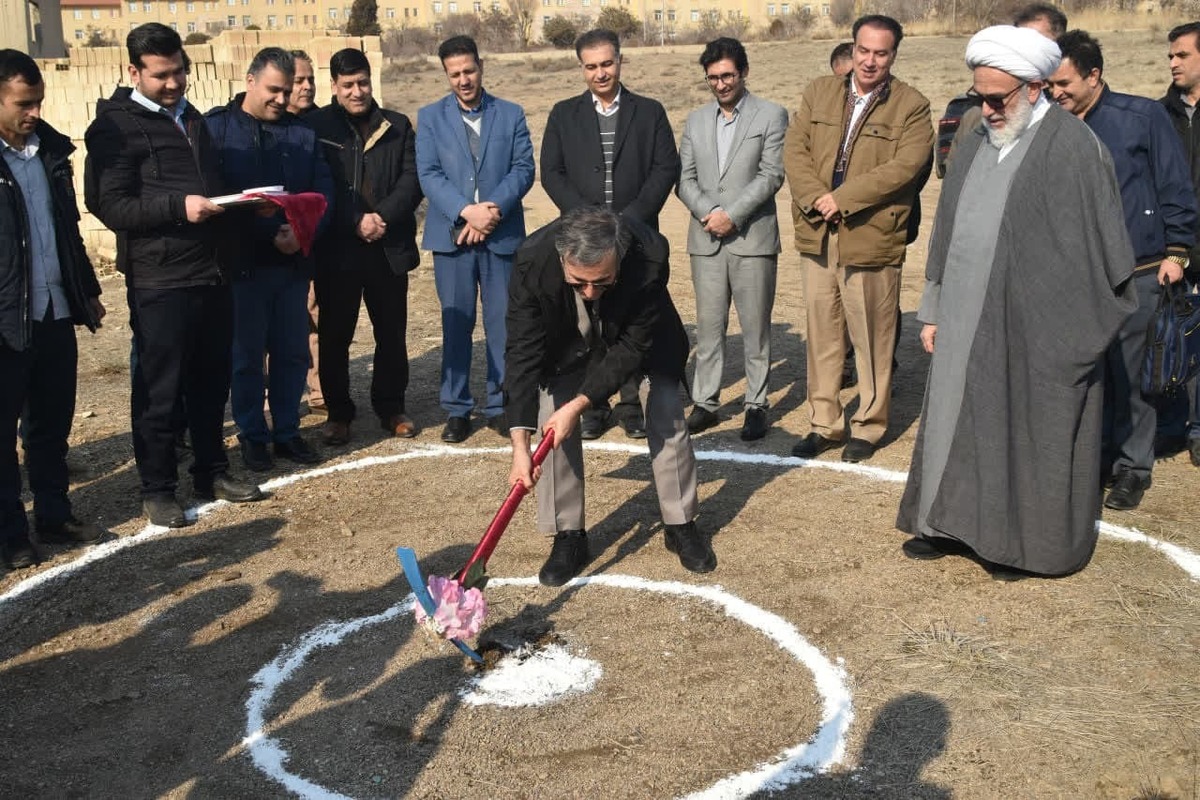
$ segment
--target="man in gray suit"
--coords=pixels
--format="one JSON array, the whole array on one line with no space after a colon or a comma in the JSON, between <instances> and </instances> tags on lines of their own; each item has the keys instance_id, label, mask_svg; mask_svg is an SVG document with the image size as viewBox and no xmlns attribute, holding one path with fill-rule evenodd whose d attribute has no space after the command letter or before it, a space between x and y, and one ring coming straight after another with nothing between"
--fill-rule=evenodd
<instances>
[{"instance_id":1,"label":"man in gray suit","mask_svg":"<svg viewBox=\"0 0 1200 800\"><path fill-rule=\"evenodd\" d=\"M697 352L692 394L695 405L686 422L692 434L717 425L725 340L731 298L736 308L743 334L746 382L745 416L740 438L747 441L761 439L769 429L766 412L770 360L770 330L780 244L775 197L784 180L782 153L788 122L786 109L754 96L744 87L749 68L745 47L733 38L720 38L708 43L699 60L716 100L689 115L680 146L682 172L676 193L691 212L688 241L697 311Z\"/></svg>"}]
</instances>

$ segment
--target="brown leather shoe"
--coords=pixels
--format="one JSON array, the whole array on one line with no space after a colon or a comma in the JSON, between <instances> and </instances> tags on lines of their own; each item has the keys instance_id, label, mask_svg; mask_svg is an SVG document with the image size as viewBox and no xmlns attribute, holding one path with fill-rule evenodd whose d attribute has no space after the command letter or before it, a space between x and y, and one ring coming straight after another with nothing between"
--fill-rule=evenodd
<instances>
[{"instance_id":1,"label":"brown leather shoe","mask_svg":"<svg viewBox=\"0 0 1200 800\"><path fill-rule=\"evenodd\" d=\"M416 436L417 432L417 427L413 421L403 414L396 414L385 420L381 420L381 425L384 430L397 437L402 438L412 438Z\"/></svg>"},{"instance_id":2,"label":"brown leather shoe","mask_svg":"<svg viewBox=\"0 0 1200 800\"><path fill-rule=\"evenodd\" d=\"M350 423L341 421L329 420L322 425L322 440L324 444L332 446L338 446L347 444L350 439Z\"/></svg>"}]
</instances>

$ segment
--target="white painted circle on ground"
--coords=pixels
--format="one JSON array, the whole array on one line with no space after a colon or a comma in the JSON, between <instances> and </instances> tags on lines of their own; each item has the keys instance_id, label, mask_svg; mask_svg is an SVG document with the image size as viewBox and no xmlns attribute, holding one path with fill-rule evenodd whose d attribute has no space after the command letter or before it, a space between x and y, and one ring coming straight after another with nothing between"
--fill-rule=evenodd
<instances>
[{"instance_id":1,"label":"white painted circle on ground","mask_svg":"<svg viewBox=\"0 0 1200 800\"><path fill-rule=\"evenodd\" d=\"M565 645L552 644L536 651L523 653L519 651L504 655L492 669L482 675L472 678L459 695L466 704L475 706L490 705L508 708L542 706L572 695L585 693L593 688L603 673L600 663L572 653Z\"/></svg>"},{"instance_id":2,"label":"white painted circle on ground","mask_svg":"<svg viewBox=\"0 0 1200 800\"><path fill-rule=\"evenodd\" d=\"M810 670L822 704L821 721L814 736L777 754L772 760L722 779L706 789L687 796L689 800L713 800L746 797L756 792L780 790L840 763L845 753L845 737L853 716L851 697L844 670L830 661L787 620L724 591L720 586L697 586L674 582L653 581L631 575L605 574L573 579L567 586L576 587L598 586L653 592L700 600L723 611L726 615L760 632ZM322 800L346 797L287 770L287 750L267 732L267 710L277 690L300 668L315 650L337 646L350 634L412 612L414 599L410 593L403 601L379 614L336 623L327 623L302 636L252 677L253 690L246 704L247 724L244 743L254 763L261 771L300 797ZM488 585L537 586L536 577L520 578L492 578Z\"/></svg>"}]
</instances>

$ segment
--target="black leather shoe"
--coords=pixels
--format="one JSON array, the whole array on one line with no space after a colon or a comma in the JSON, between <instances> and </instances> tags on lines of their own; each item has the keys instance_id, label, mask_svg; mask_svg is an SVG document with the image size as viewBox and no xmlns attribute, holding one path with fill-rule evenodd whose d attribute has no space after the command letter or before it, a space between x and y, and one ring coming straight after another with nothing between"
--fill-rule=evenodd
<instances>
[{"instance_id":1,"label":"black leather shoe","mask_svg":"<svg viewBox=\"0 0 1200 800\"><path fill-rule=\"evenodd\" d=\"M57 525L44 526L39 524L36 529L38 541L48 544L89 545L101 542L109 535L108 531L93 523L85 523L72 516L65 521Z\"/></svg>"},{"instance_id":2,"label":"black leather shoe","mask_svg":"<svg viewBox=\"0 0 1200 800\"><path fill-rule=\"evenodd\" d=\"M828 438L815 432L811 432L798 442L792 449L792 456L811 459L826 451L839 447L843 443Z\"/></svg>"},{"instance_id":3,"label":"black leather shoe","mask_svg":"<svg viewBox=\"0 0 1200 800\"><path fill-rule=\"evenodd\" d=\"M640 408L635 411L631 411L626 414L622 421L622 426L626 435L630 438L635 439L642 439L646 438L646 431L644 414Z\"/></svg>"},{"instance_id":4,"label":"black leather shoe","mask_svg":"<svg viewBox=\"0 0 1200 800\"><path fill-rule=\"evenodd\" d=\"M217 499L232 503L245 503L264 500L266 496L256 484L240 481L233 478L227 473L222 472L214 476L209 486L200 485L194 486L194 496L198 499L209 501Z\"/></svg>"},{"instance_id":5,"label":"black leather shoe","mask_svg":"<svg viewBox=\"0 0 1200 800\"><path fill-rule=\"evenodd\" d=\"M876 449L876 445L863 439L855 438L850 438L843 449L842 460L849 463L857 463L869 459L874 453Z\"/></svg>"},{"instance_id":6,"label":"black leather shoe","mask_svg":"<svg viewBox=\"0 0 1200 800\"><path fill-rule=\"evenodd\" d=\"M239 445L242 459L246 468L255 472L265 472L271 470L274 464L267 444L246 439L239 439Z\"/></svg>"},{"instance_id":7,"label":"black leather shoe","mask_svg":"<svg viewBox=\"0 0 1200 800\"><path fill-rule=\"evenodd\" d=\"M173 495L147 496L143 500L143 512L152 524L163 527L172 528L182 528L192 525L193 521L186 517L183 509Z\"/></svg>"},{"instance_id":8,"label":"black leather shoe","mask_svg":"<svg viewBox=\"0 0 1200 800\"><path fill-rule=\"evenodd\" d=\"M324 459L304 438L298 436L288 441L274 443L273 448L276 456L299 464L312 465L321 463Z\"/></svg>"},{"instance_id":9,"label":"black leather shoe","mask_svg":"<svg viewBox=\"0 0 1200 800\"><path fill-rule=\"evenodd\" d=\"M509 438L510 434L510 428L507 422L505 413L501 412L500 414L488 418L486 423L487 427L498 435L504 438Z\"/></svg>"},{"instance_id":10,"label":"black leather shoe","mask_svg":"<svg viewBox=\"0 0 1200 800\"><path fill-rule=\"evenodd\" d=\"M1200 438L1191 438L1188 442L1188 447L1191 463L1195 466L1200 467Z\"/></svg>"},{"instance_id":11,"label":"black leather shoe","mask_svg":"<svg viewBox=\"0 0 1200 800\"><path fill-rule=\"evenodd\" d=\"M29 539L23 536L19 541L7 542L0 545L0 555L7 566L13 570L25 569L40 564L42 560L41 554Z\"/></svg>"},{"instance_id":12,"label":"black leather shoe","mask_svg":"<svg viewBox=\"0 0 1200 800\"><path fill-rule=\"evenodd\" d=\"M605 432L607 425L607 411L600 411L591 410L583 412L580 422L580 433L583 440L592 440L599 439Z\"/></svg>"},{"instance_id":13,"label":"black leather shoe","mask_svg":"<svg viewBox=\"0 0 1200 800\"><path fill-rule=\"evenodd\" d=\"M743 426L739 437L744 441L755 441L763 438L768 431L769 426L765 409L757 407L746 408Z\"/></svg>"},{"instance_id":14,"label":"black leather shoe","mask_svg":"<svg viewBox=\"0 0 1200 800\"><path fill-rule=\"evenodd\" d=\"M695 406L686 419L687 428L690 434L695 435L713 427L717 426L720 422L719 416L714 412L699 406Z\"/></svg>"},{"instance_id":15,"label":"black leather shoe","mask_svg":"<svg viewBox=\"0 0 1200 800\"><path fill-rule=\"evenodd\" d=\"M667 550L678 555L681 565L687 570L694 573L709 573L717 566L717 560L708 537L698 532L694 522L678 525L665 525L664 541Z\"/></svg>"},{"instance_id":16,"label":"black leather shoe","mask_svg":"<svg viewBox=\"0 0 1200 800\"><path fill-rule=\"evenodd\" d=\"M920 536L916 536L905 541L902 545L902 552L908 558L916 560L936 560L948 555L947 550L940 546L934 540Z\"/></svg>"},{"instance_id":17,"label":"black leather shoe","mask_svg":"<svg viewBox=\"0 0 1200 800\"><path fill-rule=\"evenodd\" d=\"M554 587L562 586L578 575L589 559L586 531L581 529L561 531L555 534L551 552L539 573L539 581L542 585Z\"/></svg>"},{"instance_id":18,"label":"black leather shoe","mask_svg":"<svg viewBox=\"0 0 1200 800\"><path fill-rule=\"evenodd\" d=\"M464 416L450 416L442 432L441 437L442 441L449 443L460 443L466 440L471 434L471 426L469 418Z\"/></svg>"},{"instance_id":19,"label":"black leather shoe","mask_svg":"<svg viewBox=\"0 0 1200 800\"><path fill-rule=\"evenodd\" d=\"M1138 507L1144 495L1145 491L1151 484L1151 478L1147 476L1143 478L1128 468L1124 468L1119 474L1104 502L1105 507L1116 510L1131 510Z\"/></svg>"}]
</instances>

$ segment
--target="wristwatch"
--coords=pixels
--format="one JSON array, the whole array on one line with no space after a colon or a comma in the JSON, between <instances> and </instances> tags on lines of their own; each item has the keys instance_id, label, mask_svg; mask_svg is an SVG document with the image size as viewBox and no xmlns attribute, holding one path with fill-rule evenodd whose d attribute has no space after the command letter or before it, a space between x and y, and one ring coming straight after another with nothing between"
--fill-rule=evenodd
<instances>
[{"instance_id":1,"label":"wristwatch","mask_svg":"<svg viewBox=\"0 0 1200 800\"><path fill-rule=\"evenodd\" d=\"M1190 260L1187 256L1175 255L1167 255L1164 260L1173 262L1185 270L1189 267Z\"/></svg>"}]
</instances>

